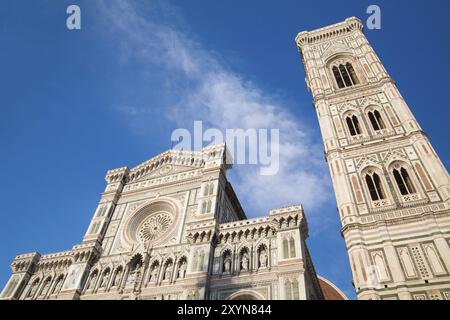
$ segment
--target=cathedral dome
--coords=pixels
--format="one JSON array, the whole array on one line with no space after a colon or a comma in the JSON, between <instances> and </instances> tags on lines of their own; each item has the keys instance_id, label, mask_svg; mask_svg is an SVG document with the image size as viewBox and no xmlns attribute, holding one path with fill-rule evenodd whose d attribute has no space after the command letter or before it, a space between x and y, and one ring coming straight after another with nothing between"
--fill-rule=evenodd
<instances>
[{"instance_id":1,"label":"cathedral dome","mask_svg":"<svg viewBox=\"0 0 450 320\"><path fill-rule=\"evenodd\" d=\"M330 281L320 276L318 276L319 284L322 290L325 300L348 300L347 296L336 286Z\"/></svg>"}]
</instances>

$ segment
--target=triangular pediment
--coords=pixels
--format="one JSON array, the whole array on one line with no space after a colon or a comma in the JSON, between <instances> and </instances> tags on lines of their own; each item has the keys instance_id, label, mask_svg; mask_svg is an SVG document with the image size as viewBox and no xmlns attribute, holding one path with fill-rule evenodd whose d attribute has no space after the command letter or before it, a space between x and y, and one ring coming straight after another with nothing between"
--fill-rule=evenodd
<instances>
[{"instance_id":1,"label":"triangular pediment","mask_svg":"<svg viewBox=\"0 0 450 320\"><path fill-rule=\"evenodd\" d=\"M129 182L134 182L147 180L155 178L167 176L175 174L204 168L205 164L205 155L201 152L183 151L169 150L140 164L129 171Z\"/></svg>"},{"instance_id":2,"label":"triangular pediment","mask_svg":"<svg viewBox=\"0 0 450 320\"><path fill-rule=\"evenodd\" d=\"M142 176L138 179L136 181L138 182L156 178L163 177L175 174L199 169L200 168L192 166L184 165L178 165L166 164Z\"/></svg>"},{"instance_id":3,"label":"triangular pediment","mask_svg":"<svg viewBox=\"0 0 450 320\"><path fill-rule=\"evenodd\" d=\"M205 147L200 151L190 151L176 150L172 149L158 155L138 165L130 170L125 168L127 175L127 183L133 183L139 181L148 180L166 176L179 175L184 176L182 172L191 172L208 167L219 167L225 164L228 158L229 153L226 148L225 144L218 144ZM227 165L225 169L230 168Z\"/></svg>"}]
</instances>

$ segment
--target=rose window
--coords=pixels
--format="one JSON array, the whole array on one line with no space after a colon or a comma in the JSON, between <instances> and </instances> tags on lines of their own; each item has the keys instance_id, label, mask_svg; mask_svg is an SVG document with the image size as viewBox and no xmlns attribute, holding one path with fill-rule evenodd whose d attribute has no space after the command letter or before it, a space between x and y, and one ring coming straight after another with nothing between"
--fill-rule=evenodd
<instances>
[{"instance_id":1,"label":"rose window","mask_svg":"<svg viewBox=\"0 0 450 320\"><path fill-rule=\"evenodd\" d=\"M158 213L151 216L144 221L139 230L139 238L144 242L148 241L152 242L157 239L168 231L173 222L173 219L170 214L164 212Z\"/></svg>"},{"instance_id":2,"label":"rose window","mask_svg":"<svg viewBox=\"0 0 450 320\"><path fill-rule=\"evenodd\" d=\"M154 245L167 242L174 235L179 217L179 213L178 206L172 200L157 200L145 204L135 209L126 220L123 230L123 238L129 245L141 243Z\"/></svg>"}]
</instances>

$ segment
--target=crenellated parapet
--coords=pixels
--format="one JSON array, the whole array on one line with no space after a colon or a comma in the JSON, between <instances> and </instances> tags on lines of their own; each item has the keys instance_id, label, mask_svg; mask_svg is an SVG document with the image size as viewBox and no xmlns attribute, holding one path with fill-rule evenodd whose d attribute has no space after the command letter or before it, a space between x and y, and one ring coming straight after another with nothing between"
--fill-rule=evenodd
<instances>
[{"instance_id":1,"label":"crenellated parapet","mask_svg":"<svg viewBox=\"0 0 450 320\"><path fill-rule=\"evenodd\" d=\"M52 299L57 297L60 291L68 270L73 262L73 251L64 251L50 254L41 255L37 252L18 255L12 264L14 274L10 281L9 292L5 289L4 296L9 296L13 299ZM17 289L13 289L15 283Z\"/></svg>"},{"instance_id":2,"label":"crenellated parapet","mask_svg":"<svg viewBox=\"0 0 450 320\"><path fill-rule=\"evenodd\" d=\"M58 299L65 296L68 287L72 291L67 280L69 276L73 279L76 274L72 271L78 271L77 266L82 265L82 267L89 265L98 259L101 249L98 244L94 242L77 244L70 250L42 255L36 252L23 254L16 256L11 266L13 271L13 275L10 280L10 285L6 287L0 299L13 299L36 300ZM79 276L79 281L82 281L83 272ZM69 298L74 298L71 292Z\"/></svg>"},{"instance_id":3,"label":"crenellated parapet","mask_svg":"<svg viewBox=\"0 0 450 320\"><path fill-rule=\"evenodd\" d=\"M349 17L345 21L321 28L316 29L313 31L304 31L297 34L295 40L299 49L302 49L305 45L317 44L322 42L326 42L331 40L345 36L351 33L356 30L363 31L363 24L359 18L355 17Z\"/></svg>"},{"instance_id":4,"label":"crenellated parapet","mask_svg":"<svg viewBox=\"0 0 450 320\"><path fill-rule=\"evenodd\" d=\"M37 251L32 253L28 253L17 255L14 260L11 266L13 273L5 287L0 296L0 300L16 300L21 298L32 275L36 270L41 256Z\"/></svg>"},{"instance_id":5,"label":"crenellated parapet","mask_svg":"<svg viewBox=\"0 0 450 320\"><path fill-rule=\"evenodd\" d=\"M17 255L11 265L11 270L12 268L13 273L28 272L33 272L33 271L36 267L41 257L41 255L37 252L32 252L34 253L29 253Z\"/></svg>"},{"instance_id":6,"label":"crenellated parapet","mask_svg":"<svg viewBox=\"0 0 450 320\"><path fill-rule=\"evenodd\" d=\"M214 239L216 232L216 223L214 220L206 222L200 224L198 223L193 223L186 226L186 238L187 242L191 244L202 243L211 243Z\"/></svg>"},{"instance_id":7,"label":"crenellated parapet","mask_svg":"<svg viewBox=\"0 0 450 320\"><path fill-rule=\"evenodd\" d=\"M269 215L273 220L273 222L277 224L278 230L289 229L293 227L299 228L305 240L308 236L308 228L305 214L301 205L294 205L270 210Z\"/></svg>"},{"instance_id":8,"label":"crenellated parapet","mask_svg":"<svg viewBox=\"0 0 450 320\"><path fill-rule=\"evenodd\" d=\"M215 239L218 244L230 242L238 242L244 240L253 240L271 235L275 235L277 231L295 228L301 228L307 238L307 228L302 206L298 205L270 210L269 216L261 217L250 219L233 221L216 225L216 221L210 221L202 223L193 223L186 226L186 238L189 243L210 242L215 235Z\"/></svg>"},{"instance_id":9,"label":"crenellated parapet","mask_svg":"<svg viewBox=\"0 0 450 320\"><path fill-rule=\"evenodd\" d=\"M65 270L73 263L73 252L69 251L64 251L62 252L54 253L50 254L42 255L39 260L36 267L35 272L36 273L42 272L43 273L55 272Z\"/></svg>"},{"instance_id":10,"label":"crenellated parapet","mask_svg":"<svg viewBox=\"0 0 450 320\"><path fill-rule=\"evenodd\" d=\"M126 167L120 167L122 168L111 169L113 170L108 170L105 179L108 184L115 183L125 183L128 181L129 175L130 170Z\"/></svg>"},{"instance_id":11,"label":"crenellated parapet","mask_svg":"<svg viewBox=\"0 0 450 320\"><path fill-rule=\"evenodd\" d=\"M126 167L123 167L115 169L109 170L106 175L105 178L107 185L100 201L100 203L107 204L105 203L111 202L116 203L118 200L125 184L130 180L130 170Z\"/></svg>"},{"instance_id":12,"label":"crenellated parapet","mask_svg":"<svg viewBox=\"0 0 450 320\"><path fill-rule=\"evenodd\" d=\"M99 257L101 254L102 249L98 242L87 242L75 245L72 249L71 254L73 257L74 262L78 263L82 262L86 262L91 264L95 262Z\"/></svg>"}]
</instances>

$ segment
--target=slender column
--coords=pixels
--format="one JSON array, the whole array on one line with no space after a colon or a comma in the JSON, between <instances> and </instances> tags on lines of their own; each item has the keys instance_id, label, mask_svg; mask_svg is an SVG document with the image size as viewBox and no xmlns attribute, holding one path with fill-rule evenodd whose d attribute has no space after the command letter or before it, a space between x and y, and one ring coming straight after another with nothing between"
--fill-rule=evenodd
<instances>
[{"instance_id":1,"label":"slender column","mask_svg":"<svg viewBox=\"0 0 450 320\"><path fill-rule=\"evenodd\" d=\"M238 269L238 264L236 260L236 246L234 246L232 256L232 264L230 270L230 274L234 274L239 268Z\"/></svg>"},{"instance_id":2,"label":"slender column","mask_svg":"<svg viewBox=\"0 0 450 320\"><path fill-rule=\"evenodd\" d=\"M172 273L171 277L170 282L171 283L175 282L177 278L176 275L178 271L177 265L178 261L178 260L177 256L174 260L173 266Z\"/></svg>"},{"instance_id":3,"label":"slender column","mask_svg":"<svg viewBox=\"0 0 450 320\"><path fill-rule=\"evenodd\" d=\"M143 259L143 263L142 268L143 268L142 275L140 280L141 288L143 284L144 286L145 288L146 286L148 281L147 276L150 272L150 266L149 262L150 260L150 255L147 253L146 252Z\"/></svg>"},{"instance_id":4,"label":"slender column","mask_svg":"<svg viewBox=\"0 0 450 320\"><path fill-rule=\"evenodd\" d=\"M66 273L62 280L62 282L60 286L60 288L61 288L59 292L57 292L57 296L59 295L64 284L67 279L68 275L68 273Z\"/></svg>"},{"instance_id":5,"label":"slender column","mask_svg":"<svg viewBox=\"0 0 450 320\"><path fill-rule=\"evenodd\" d=\"M124 269L122 281L121 279L121 283L119 287L122 291L126 285L127 277L128 279L130 268L129 270L129 265L127 264Z\"/></svg>"},{"instance_id":6,"label":"slender column","mask_svg":"<svg viewBox=\"0 0 450 320\"><path fill-rule=\"evenodd\" d=\"M99 269L98 271L98 275L96 279L94 289L93 287L93 291L95 294L98 290L99 285L101 281L103 274L103 269L101 273Z\"/></svg>"},{"instance_id":7,"label":"slender column","mask_svg":"<svg viewBox=\"0 0 450 320\"><path fill-rule=\"evenodd\" d=\"M156 281L156 285L159 285L162 281L162 275L165 271L165 267L163 262L162 261L160 269L158 273L158 276Z\"/></svg>"},{"instance_id":8,"label":"slender column","mask_svg":"<svg viewBox=\"0 0 450 320\"><path fill-rule=\"evenodd\" d=\"M249 272L253 272L253 266L257 266L257 262L256 264L254 263L255 261L254 262L255 257L254 250L254 246L253 243L251 247L250 246L250 251L249 268Z\"/></svg>"},{"instance_id":9,"label":"slender column","mask_svg":"<svg viewBox=\"0 0 450 320\"><path fill-rule=\"evenodd\" d=\"M42 294L44 290L46 281L44 280L46 279L45 277L41 284L39 289L36 293L36 298L39 299L39 298L43 299L45 297Z\"/></svg>"},{"instance_id":10,"label":"slender column","mask_svg":"<svg viewBox=\"0 0 450 320\"><path fill-rule=\"evenodd\" d=\"M267 258L267 265L269 270L271 269L272 261L271 243L271 241L269 241L269 242L269 246L268 244L267 251L268 251L267 254L268 255Z\"/></svg>"},{"instance_id":11,"label":"slender column","mask_svg":"<svg viewBox=\"0 0 450 320\"><path fill-rule=\"evenodd\" d=\"M52 295L54 290L58 284L59 275L57 276L52 280L52 285L49 287L48 294L46 295L50 296Z\"/></svg>"},{"instance_id":12,"label":"slender column","mask_svg":"<svg viewBox=\"0 0 450 320\"><path fill-rule=\"evenodd\" d=\"M52 277L51 280L51 282L46 292L45 293L43 298L46 300L47 300L50 295L52 288L54 285L56 281L55 277Z\"/></svg>"},{"instance_id":13,"label":"slender column","mask_svg":"<svg viewBox=\"0 0 450 320\"><path fill-rule=\"evenodd\" d=\"M105 291L109 291L112 284L113 279L114 281L115 269L111 268L110 271L108 281L106 284L105 289Z\"/></svg>"}]
</instances>

